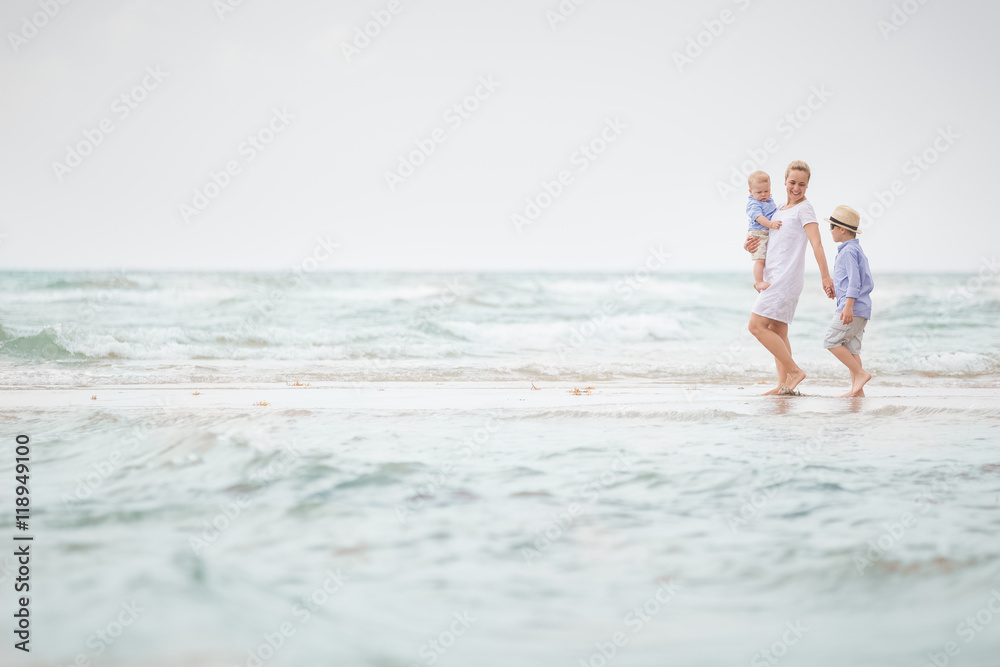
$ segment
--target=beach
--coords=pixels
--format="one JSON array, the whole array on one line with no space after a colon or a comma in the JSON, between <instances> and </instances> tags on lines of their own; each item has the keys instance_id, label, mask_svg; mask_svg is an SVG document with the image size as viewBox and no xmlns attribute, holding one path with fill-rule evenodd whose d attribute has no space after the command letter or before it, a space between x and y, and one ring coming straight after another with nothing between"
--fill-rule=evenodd
<instances>
[{"instance_id":1,"label":"beach","mask_svg":"<svg viewBox=\"0 0 1000 667\"><path fill-rule=\"evenodd\" d=\"M996 62L1000 2L664 2L656 1L86 2L22 0L1 5L7 45L0 110L0 428L0 667L1000 667L1000 227L980 212L973 184L996 172L998 87L979 75Z\"/></svg>"},{"instance_id":2,"label":"beach","mask_svg":"<svg viewBox=\"0 0 1000 667\"><path fill-rule=\"evenodd\" d=\"M34 597L36 626L47 630L38 654L67 665L79 654L100 664L255 664L252 657L281 642L266 664L302 664L321 654L331 664L381 665L440 664L579 664L614 648L616 665L652 665L668 653L688 665L744 663L785 636L787 623L806 629L783 661L789 664L918 664L921 656L957 641L964 665L992 665L1000 630L988 625L967 646L954 628L988 602L1000 579L995 544L1000 498L995 442L1000 417L997 390L886 390L858 399L756 396L763 386L680 386L663 383L602 383L589 390L564 383L375 383L365 386L199 386L9 390L2 393L8 431L31 434L34 453L35 575L46 586ZM93 633L119 618L121 605L134 602L143 612L101 656ZM429 643L451 631L456 614L475 620L441 655Z\"/></svg>"},{"instance_id":3,"label":"beach","mask_svg":"<svg viewBox=\"0 0 1000 667\"><path fill-rule=\"evenodd\" d=\"M994 665L1000 642L1000 566L995 540L1000 524L1000 401L990 320L998 306L993 286L965 304L951 305L946 294L968 277L941 278L939 310L953 323L924 340L906 330L917 319L905 279L885 281L883 322L872 320L866 363L875 376L862 399L842 399L846 378L814 340L828 320L822 295L805 296L792 338L808 374L801 397L760 397L775 381L764 352L755 348L736 305L700 310L698 303L725 303L740 279L657 277L589 331L584 328L620 277L452 277L467 289L451 303L436 308L444 280L392 276L327 278L290 292L274 316L252 332L236 333L262 277L182 278L143 273L119 289L105 276L7 276L21 284L0 296L5 340L0 343L0 416L11 444L18 433L30 437L33 650L27 665L451 665L789 665ZM82 302L104 308L86 325L70 326ZM17 566L9 555L0 562L7 591ZM13 454L0 460L0 476L14 476ZM0 503L13 508L13 495L6 484ZM910 354L893 352L911 334Z\"/></svg>"}]
</instances>

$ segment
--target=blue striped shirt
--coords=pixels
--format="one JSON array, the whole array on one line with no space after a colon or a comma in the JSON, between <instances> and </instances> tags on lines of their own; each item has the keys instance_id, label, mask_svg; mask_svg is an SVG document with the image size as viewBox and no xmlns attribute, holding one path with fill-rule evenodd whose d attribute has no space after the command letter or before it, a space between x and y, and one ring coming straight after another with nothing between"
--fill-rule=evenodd
<instances>
[{"instance_id":1,"label":"blue striped shirt","mask_svg":"<svg viewBox=\"0 0 1000 667\"><path fill-rule=\"evenodd\" d=\"M834 279L837 298L836 309L838 313L842 311L848 298L855 298L853 310L854 316L870 319L872 305L870 294L874 288L874 284L868 260L861 247L859 241L855 238L842 243L838 249L834 267Z\"/></svg>"},{"instance_id":2,"label":"blue striped shirt","mask_svg":"<svg viewBox=\"0 0 1000 667\"><path fill-rule=\"evenodd\" d=\"M746 211L750 222L749 227L749 231L769 229L756 221L757 217L762 215L770 221L777 210L777 207L772 197L766 201L762 202L754 198L753 195L748 195L748 201Z\"/></svg>"}]
</instances>

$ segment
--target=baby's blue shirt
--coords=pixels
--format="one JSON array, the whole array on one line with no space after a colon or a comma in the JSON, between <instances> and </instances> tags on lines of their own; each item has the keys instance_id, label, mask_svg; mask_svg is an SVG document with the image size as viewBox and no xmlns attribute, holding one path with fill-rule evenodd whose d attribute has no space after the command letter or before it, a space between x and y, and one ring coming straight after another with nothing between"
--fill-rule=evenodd
<instances>
[{"instance_id":1,"label":"baby's blue shirt","mask_svg":"<svg viewBox=\"0 0 1000 667\"><path fill-rule=\"evenodd\" d=\"M748 195L748 202L746 210L750 222L749 226L749 230L764 230L768 228L756 222L756 218L762 215L770 220L777 210L777 206L774 202L773 198L769 198L765 203L755 199L752 195Z\"/></svg>"}]
</instances>

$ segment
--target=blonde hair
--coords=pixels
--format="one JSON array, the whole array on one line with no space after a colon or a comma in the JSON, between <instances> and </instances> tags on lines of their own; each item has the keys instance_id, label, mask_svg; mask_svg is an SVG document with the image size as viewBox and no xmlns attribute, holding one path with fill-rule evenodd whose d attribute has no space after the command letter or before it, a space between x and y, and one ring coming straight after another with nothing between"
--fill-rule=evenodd
<instances>
[{"instance_id":1,"label":"blonde hair","mask_svg":"<svg viewBox=\"0 0 1000 667\"><path fill-rule=\"evenodd\" d=\"M787 168L785 174L785 180L787 181L791 171L795 170L804 171L807 175L807 183L811 177L811 171L807 163L799 160L795 160L790 163Z\"/></svg>"},{"instance_id":2,"label":"blonde hair","mask_svg":"<svg viewBox=\"0 0 1000 667\"><path fill-rule=\"evenodd\" d=\"M769 175L763 171L755 171L749 175L748 180L748 186L752 188L756 183L760 183L766 181L770 181Z\"/></svg>"}]
</instances>

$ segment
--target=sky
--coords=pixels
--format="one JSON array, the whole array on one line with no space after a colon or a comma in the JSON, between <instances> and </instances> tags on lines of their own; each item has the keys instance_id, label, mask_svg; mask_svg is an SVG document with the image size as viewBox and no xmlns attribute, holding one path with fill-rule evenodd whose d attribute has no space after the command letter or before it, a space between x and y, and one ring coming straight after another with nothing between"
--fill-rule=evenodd
<instances>
[{"instance_id":1,"label":"sky","mask_svg":"<svg viewBox=\"0 0 1000 667\"><path fill-rule=\"evenodd\" d=\"M985 207L997 176L1000 49L995 34L1000 4L985 0L848 0L832 3L756 0L677 2L655 0L176 0L6 0L0 9L0 148L0 269L286 270L314 257L322 270L481 271L619 271L638 267L654 246L669 252L671 271L747 271L745 173L758 167L770 173L776 202L784 203L783 171L790 160L806 160L814 172L807 195L822 218L844 203L862 212L862 244L878 271L975 271L999 250L1000 226ZM836 252L827 228L821 227L828 257Z\"/></svg>"}]
</instances>

